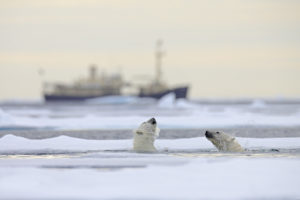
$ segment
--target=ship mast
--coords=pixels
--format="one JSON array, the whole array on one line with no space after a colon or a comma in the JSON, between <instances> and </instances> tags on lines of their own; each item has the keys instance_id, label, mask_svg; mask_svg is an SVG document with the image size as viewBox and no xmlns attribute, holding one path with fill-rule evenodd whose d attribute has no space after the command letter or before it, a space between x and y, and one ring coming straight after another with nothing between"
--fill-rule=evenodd
<instances>
[{"instance_id":1,"label":"ship mast","mask_svg":"<svg viewBox=\"0 0 300 200\"><path fill-rule=\"evenodd\" d=\"M97 66L93 64L91 65L90 66L90 79L91 81L95 81L96 80L97 72Z\"/></svg>"},{"instance_id":2,"label":"ship mast","mask_svg":"<svg viewBox=\"0 0 300 200\"><path fill-rule=\"evenodd\" d=\"M164 42L160 39L158 39L156 44L155 59L156 74L155 81L158 85L159 84L161 83L162 73L161 67L162 65L162 58L165 54L161 49L161 47L163 43Z\"/></svg>"}]
</instances>

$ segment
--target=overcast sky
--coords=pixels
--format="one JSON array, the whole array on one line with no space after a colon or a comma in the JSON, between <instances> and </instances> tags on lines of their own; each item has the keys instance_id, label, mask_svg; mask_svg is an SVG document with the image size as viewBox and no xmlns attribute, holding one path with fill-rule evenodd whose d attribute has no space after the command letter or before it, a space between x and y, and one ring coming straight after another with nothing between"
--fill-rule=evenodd
<instances>
[{"instance_id":1,"label":"overcast sky","mask_svg":"<svg viewBox=\"0 0 300 200\"><path fill-rule=\"evenodd\" d=\"M154 75L154 52L155 42L159 37L164 40L164 49L167 53L163 61L164 79L171 85L184 84L188 83L191 87L190 97L194 98L235 97L300 97L300 1L294 0L209 0L205 1L195 0L180 1L176 0L153 0L149 1L137 0L71 0L67 1L59 0L44 1L36 0L17 1L13 0L0 0L0 99L28 98L32 99L41 98L41 86L43 81L51 81L70 82L79 77L87 75L87 66L93 63L97 64L101 70L108 72L115 72L121 70L125 79L134 80L138 74L145 74ZM43 78L38 75L38 68L43 68L45 72Z\"/></svg>"}]
</instances>

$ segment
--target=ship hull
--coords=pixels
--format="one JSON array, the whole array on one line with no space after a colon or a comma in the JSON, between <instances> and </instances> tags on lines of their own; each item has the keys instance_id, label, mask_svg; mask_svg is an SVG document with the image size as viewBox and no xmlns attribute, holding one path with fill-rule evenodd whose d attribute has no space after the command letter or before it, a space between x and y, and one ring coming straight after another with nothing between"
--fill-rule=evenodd
<instances>
[{"instance_id":1,"label":"ship hull","mask_svg":"<svg viewBox=\"0 0 300 200\"><path fill-rule=\"evenodd\" d=\"M176 94L175 95L176 100L177 99L182 98L187 98L188 87L179 87L171 89L170 89L162 92L150 94L145 94L141 93L140 92L139 97L148 97L152 98L159 99L167 94L172 93Z\"/></svg>"},{"instance_id":2,"label":"ship hull","mask_svg":"<svg viewBox=\"0 0 300 200\"><path fill-rule=\"evenodd\" d=\"M58 101L58 102L63 101L67 101L65 102L71 101L69 102L74 101L83 101L89 99L100 97L102 96L73 96L59 95L45 94L44 97L45 101L49 102L53 102Z\"/></svg>"},{"instance_id":3,"label":"ship hull","mask_svg":"<svg viewBox=\"0 0 300 200\"><path fill-rule=\"evenodd\" d=\"M167 90L166 90L162 92L149 94L145 94L141 93L136 96L141 97L147 97L152 98L159 99L165 95L170 93L174 93L176 99L183 98L187 98L188 87L179 87ZM83 101L89 99L101 97L109 96L111 95L93 96L75 96L59 95L49 94L45 94L44 97L45 101L50 102L71 101Z\"/></svg>"}]
</instances>

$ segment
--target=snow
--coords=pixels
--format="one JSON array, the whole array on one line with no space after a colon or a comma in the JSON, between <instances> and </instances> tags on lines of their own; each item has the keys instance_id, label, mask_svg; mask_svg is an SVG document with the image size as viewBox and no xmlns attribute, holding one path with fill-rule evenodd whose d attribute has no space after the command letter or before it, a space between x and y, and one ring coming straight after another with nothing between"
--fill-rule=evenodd
<instances>
[{"instance_id":1,"label":"snow","mask_svg":"<svg viewBox=\"0 0 300 200\"><path fill-rule=\"evenodd\" d=\"M171 140L157 140L155 144L159 148L159 153L149 154L135 153L131 151L132 140L88 140L62 136L54 138L39 140L32 140L11 135L6 135L0 139L0 199L296 199L300 197L300 164L299 153L293 156L277 153L256 155L250 152L246 154L231 154L217 153L211 143L203 137ZM244 138L236 138L240 143L248 148L286 148L291 149L300 148L300 138L268 138L264 139Z\"/></svg>"},{"instance_id":2,"label":"snow","mask_svg":"<svg viewBox=\"0 0 300 200\"><path fill-rule=\"evenodd\" d=\"M0 139L0 151L15 151L19 150L20 151L28 150L51 149L64 150L68 151L89 150L111 150L130 149L132 141L126 140L87 140L75 138L64 136L60 136L56 138L53 138L41 140L32 140L24 138L11 135L6 135Z\"/></svg>"},{"instance_id":3,"label":"snow","mask_svg":"<svg viewBox=\"0 0 300 200\"><path fill-rule=\"evenodd\" d=\"M267 160L260 159L256 160L244 159L229 160L225 162L212 162L208 159L196 159L189 164L171 167L167 166L151 166L147 168L135 169L127 169L116 171L77 169L75 170L50 170L30 168L9 168L1 169L0 174L0 189L2 198L21 198L27 197L31 199L56 199L60 198L77 199L85 199L89 198L104 199L247 199L259 199L263 198L268 199L285 199L290 198L295 199L300 197L299 184L299 168L300 164L299 160L277 159L279 160Z\"/></svg>"},{"instance_id":4,"label":"snow","mask_svg":"<svg viewBox=\"0 0 300 200\"><path fill-rule=\"evenodd\" d=\"M132 140L88 140L76 138L65 136L61 136L54 138L39 140L33 140L11 135L6 135L0 139L0 152L18 151L23 152L27 150L40 150L45 149L49 150L74 151L89 151L96 150L100 151L107 150L120 150L127 151L131 150L132 146ZM159 151L174 150L198 150L215 149L213 145L206 138L202 137L194 137L196 138L182 139L158 139L155 141L155 145ZM236 138L239 143L246 149L269 148L300 148L300 138Z\"/></svg>"}]
</instances>

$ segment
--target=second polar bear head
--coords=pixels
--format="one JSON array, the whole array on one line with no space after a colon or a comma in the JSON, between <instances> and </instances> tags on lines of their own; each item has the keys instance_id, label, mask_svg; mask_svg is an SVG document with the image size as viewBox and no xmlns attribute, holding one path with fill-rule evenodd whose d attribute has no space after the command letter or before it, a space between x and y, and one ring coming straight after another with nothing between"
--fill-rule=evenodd
<instances>
[{"instance_id":1,"label":"second polar bear head","mask_svg":"<svg viewBox=\"0 0 300 200\"><path fill-rule=\"evenodd\" d=\"M154 143L155 139L159 136L159 132L160 130L157 126L157 122L155 118L152 118L147 121L142 123L138 128L137 130L134 130L134 138L133 147L134 151L141 152L155 152L156 150L155 146L154 148Z\"/></svg>"},{"instance_id":2,"label":"second polar bear head","mask_svg":"<svg viewBox=\"0 0 300 200\"><path fill-rule=\"evenodd\" d=\"M213 143L213 144L219 151L232 152L243 152L244 150L241 146L235 139L235 138L223 132L219 131L206 131L205 134L206 138Z\"/></svg>"}]
</instances>

